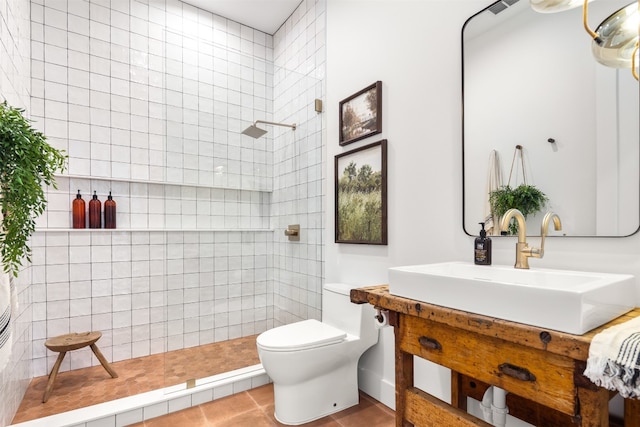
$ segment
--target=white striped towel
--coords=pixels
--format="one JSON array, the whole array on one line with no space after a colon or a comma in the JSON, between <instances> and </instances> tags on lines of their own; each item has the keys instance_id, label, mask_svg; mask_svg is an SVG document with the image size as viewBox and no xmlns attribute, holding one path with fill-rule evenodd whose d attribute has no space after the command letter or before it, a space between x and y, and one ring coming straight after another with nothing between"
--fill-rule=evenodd
<instances>
[{"instance_id":1,"label":"white striped towel","mask_svg":"<svg viewBox=\"0 0 640 427\"><path fill-rule=\"evenodd\" d=\"M586 369L584 375L597 385L610 390L617 390L623 398L640 398L640 316L624 323L610 327L595 335L590 346Z\"/></svg>"},{"instance_id":2,"label":"white striped towel","mask_svg":"<svg viewBox=\"0 0 640 427\"><path fill-rule=\"evenodd\" d=\"M11 336L12 295L12 280L10 280L10 275L1 270L0 271L0 372L4 369L10 357L12 341Z\"/></svg>"},{"instance_id":3,"label":"white striped towel","mask_svg":"<svg viewBox=\"0 0 640 427\"><path fill-rule=\"evenodd\" d=\"M497 218L491 207L490 198L491 192L498 190L502 187L502 181L501 168L498 151L493 149L490 153L485 200L484 209L485 219L484 217L485 227L488 235L500 235L500 218Z\"/></svg>"}]
</instances>

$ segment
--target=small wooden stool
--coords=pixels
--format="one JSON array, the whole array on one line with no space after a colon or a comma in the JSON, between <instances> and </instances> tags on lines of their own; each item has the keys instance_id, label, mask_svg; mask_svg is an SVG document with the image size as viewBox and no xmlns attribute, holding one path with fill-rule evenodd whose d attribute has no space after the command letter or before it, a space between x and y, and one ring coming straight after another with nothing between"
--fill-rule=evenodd
<instances>
[{"instance_id":1,"label":"small wooden stool","mask_svg":"<svg viewBox=\"0 0 640 427\"><path fill-rule=\"evenodd\" d=\"M114 378L118 377L117 373L113 370L95 343L102 337L101 332L86 332L82 333L74 333L63 335L48 339L44 344L48 349L55 352L60 352L50 374L43 398L42 402L46 403L51 393L61 364L67 352L89 346L106 371Z\"/></svg>"}]
</instances>

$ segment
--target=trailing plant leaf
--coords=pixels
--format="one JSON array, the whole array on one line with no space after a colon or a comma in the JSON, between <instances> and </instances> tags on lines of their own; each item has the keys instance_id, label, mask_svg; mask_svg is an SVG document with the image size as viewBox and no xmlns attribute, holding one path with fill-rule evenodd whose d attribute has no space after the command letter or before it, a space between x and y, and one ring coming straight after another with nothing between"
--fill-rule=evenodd
<instances>
[{"instance_id":1,"label":"trailing plant leaf","mask_svg":"<svg viewBox=\"0 0 640 427\"><path fill-rule=\"evenodd\" d=\"M31 250L28 244L29 239L35 230L35 219L44 212L47 202L43 186L57 187L54 176L57 171L64 171L67 157L64 153L50 146L46 141L46 137L30 125L30 121L23 116L24 110L12 107L5 101L0 104L0 208L3 215L0 230L0 249L4 271L16 276L23 259L31 261Z\"/></svg>"},{"instance_id":2,"label":"trailing plant leaf","mask_svg":"<svg viewBox=\"0 0 640 427\"><path fill-rule=\"evenodd\" d=\"M489 196L489 201L493 212L500 218L510 209L515 208L519 210L526 219L529 214L534 214L538 212L545 206L548 201L547 196L539 189L531 185L522 184L515 188L512 188L508 185L500 187L499 189L491 192ZM514 220L509 226L508 230L509 234L517 234L518 229L517 224Z\"/></svg>"}]
</instances>

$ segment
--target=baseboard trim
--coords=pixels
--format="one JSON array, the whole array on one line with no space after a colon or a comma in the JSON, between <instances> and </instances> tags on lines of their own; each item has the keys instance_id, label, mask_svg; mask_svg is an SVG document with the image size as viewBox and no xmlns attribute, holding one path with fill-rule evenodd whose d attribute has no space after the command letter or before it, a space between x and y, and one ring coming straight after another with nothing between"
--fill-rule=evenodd
<instances>
[{"instance_id":1,"label":"baseboard trim","mask_svg":"<svg viewBox=\"0 0 640 427\"><path fill-rule=\"evenodd\" d=\"M395 410L395 384L390 381L385 379L379 374L373 371L367 369L359 368L358 382L360 390L382 403L393 410Z\"/></svg>"}]
</instances>

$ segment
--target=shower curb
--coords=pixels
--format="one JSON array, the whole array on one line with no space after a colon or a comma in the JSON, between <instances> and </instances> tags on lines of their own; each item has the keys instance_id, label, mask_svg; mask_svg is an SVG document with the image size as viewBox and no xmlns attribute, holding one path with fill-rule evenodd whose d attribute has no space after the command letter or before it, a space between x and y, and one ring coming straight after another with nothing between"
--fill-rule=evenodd
<instances>
[{"instance_id":1,"label":"shower curb","mask_svg":"<svg viewBox=\"0 0 640 427\"><path fill-rule=\"evenodd\" d=\"M122 427L154 418L258 387L269 383L270 379L260 363L252 366L197 380L195 387L187 388L185 384L168 387L95 405L8 426L13 427Z\"/></svg>"}]
</instances>

